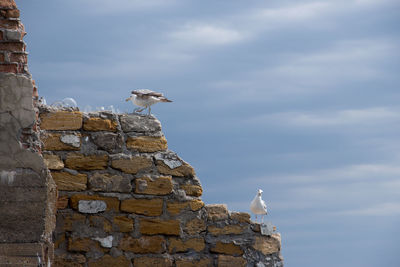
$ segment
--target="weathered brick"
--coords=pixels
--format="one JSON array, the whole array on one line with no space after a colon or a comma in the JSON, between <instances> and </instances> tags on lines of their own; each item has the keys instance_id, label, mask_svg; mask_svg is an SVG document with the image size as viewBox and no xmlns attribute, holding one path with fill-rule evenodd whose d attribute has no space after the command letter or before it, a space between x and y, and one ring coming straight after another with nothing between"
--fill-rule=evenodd
<instances>
[{"instance_id":1,"label":"weathered brick","mask_svg":"<svg viewBox=\"0 0 400 267\"><path fill-rule=\"evenodd\" d=\"M67 111L56 111L58 112L40 113L40 128L43 130L76 130L82 128L82 113L75 111L71 112Z\"/></svg>"},{"instance_id":2,"label":"weathered brick","mask_svg":"<svg viewBox=\"0 0 400 267\"><path fill-rule=\"evenodd\" d=\"M170 175L180 177L191 177L195 176L195 172L193 168L194 167L192 167L186 163L176 168L172 169L168 166L162 161L161 160L157 160L157 168L159 173L166 175Z\"/></svg>"},{"instance_id":3,"label":"weathered brick","mask_svg":"<svg viewBox=\"0 0 400 267\"><path fill-rule=\"evenodd\" d=\"M149 168L152 166L152 161L150 158L142 157L133 157L129 159L122 159L112 160L111 165L113 168L118 169L126 173L132 174L136 174L137 173L141 170Z\"/></svg>"},{"instance_id":4,"label":"weathered brick","mask_svg":"<svg viewBox=\"0 0 400 267\"><path fill-rule=\"evenodd\" d=\"M41 136L41 139L44 145L44 150L51 151L61 151L68 150L66 151L80 150L80 146L74 146L70 144L62 142L61 140L62 134L58 133L46 133ZM81 138L80 134L75 134L76 138Z\"/></svg>"},{"instance_id":5,"label":"weathered brick","mask_svg":"<svg viewBox=\"0 0 400 267\"><path fill-rule=\"evenodd\" d=\"M53 170L59 170L64 168L64 164L63 162L58 155L56 155L44 154L43 156L45 165L50 169Z\"/></svg>"},{"instance_id":6,"label":"weathered brick","mask_svg":"<svg viewBox=\"0 0 400 267\"><path fill-rule=\"evenodd\" d=\"M195 219L188 221L185 226L184 230L190 235L195 235L200 233L206 230L206 225L204 221L200 219L196 218Z\"/></svg>"},{"instance_id":7,"label":"weathered brick","mask_svg":"<svg viewBox=\"0 0 400 267\"><path fill-rule=\"evenodd\" d=\"M84 130L89 131L108 131L115 132L117 128L117 122L112 120L99 118L94 117L96 118L90 118L86 120L84 120L83 127Z\"/></svg>"},{"instance_id":8,"label":"weathered brick","mask_svg":"<svg viewBox=\"0 0 400 267\"><path fill-rule=\"evenodd\" d=\"M82 252L86 252L90 251L92 247L97 248L98 248L98 246L97 242L89 238L69 238L68 243L68 249L69 251Z\"/></svg>"},{"instance_id":9,"label":"weathered brick","mask_svg":"<svg viewBox=\"0 0 400 267\"><path fill-rule=\"evenodd\" d=\"M172 179L171 177L159 177L155 179L154 180L148 177L144 177L142 178L138 178L134 181L136 182L136 187L135 192L139 194L163 195L166 195L172 193L173 188Z\"/></svg>"},{"instance_id":10,"label":"weathered brick","mask_svg":"<svg viewBox=\"0 0 400 267\"><path fill-rule=\"evenodd\" d=\"M233 220L237 221L241 223L250 223L250 215L249 213L241 212L233 212L230 214L230 218Z\"/></svg>"},{"instance_id":11,"label":"weathered brick","mask_svg":"<svg viewBox=\"0 0 400 267\"><path fill-rule=\"evenodd\" d=\"M27 54L23 53L12 53L10 56L10 62L15 62L20 63L27 64Z\"/></svg>"},{"instance_id":12,"label":"weathered brick","mask_svg":"<svg viewBox=\"0 0 400 267\"><path fill-rule=\"evenodd\" d=\"M208 226L207 231L213 235L221 235L236 234L240 234L244 232L248 227L239 225L227 225L221 228L216 226Z\"/></svg>"},{"instance_id":13,"label":"weathered brick","mask_svg":"<svg viewBox=\"0 0 400 267\"><path fill-rule=\"evenodd\" d=\"M194 251L198 252L202 251L205 247L205 242L203 238L192 238L185 241L179 238L169 238L169 245L168 247L169 253L173 253L186 252L190 250L194 250Z\"/></svg>"},{"instance_id":14,"label":"weathered brick","mask_svg":"<svg viewBox=\"0 0 400 267\"><path fill-rule=\"evenodd\" d=\"M130 179L126 177L119 175L112 175L105 173L100 173L96 172L96 173L90 176L89 177L89 188L93 191L116 192L130 192L132 189L130 181Z\"/></svg>"},{"instance_id":15,"label":"weathered brick","mask_svg":"<svg viewBox=\"0 0 400 267\"><path fill-rule=\"evenodd\" d=\"M236 257L225 255L219 255L218 258L218 267L229 267L233 266L238 267L243 267L247 265L247 261L244 258L240 257Z\"/></svg>"},{"instance_id":16,"label":"weathered brick","mask_svg":"<svg viewBox=\"0 0 400 267\"><path fill-rule=\"evenodd\" d=\"M204 206L204 203L200 200L191 200L193 201L183 202L168 202L167 204L167 208L168 212L172 215L176 215L180 213L183 210L189 207L189 209L193 211L197 211L198 210Z\"/></svg>"},{"instance_id":17,"label":"weathered brick","mask_svg":"<svg viewBox=\"0 0 400 267\"><path fill-rule=\"evenodd\" d=\"M16 9L17 7L14 0L0 0L0 7L4 9Z\"/></svg>"},{"instance_id":18,"label":"weathered brick","mask_svg":"<svg viewBox=\"0 0 400 267\"><path fill-rule=\"evenodd\" d=\"M89 262L88 265L90 267L109 267L113 266L124 267L131 267L130 262L126 257L122 255L118 257L115 257L115 258L107 254L98 260L94 262Z\"/></svg>"},{"instance_id":19,"label":"weathered brick","mask_svg":"<svg viewBox=\"0 0 400 267\"><path fill-rule=\"evenodd\" d=\"M209 258L196 259L190 258L186 258L188 259L177 259L176 262L176 267L210 267L214 266L213 264L213 260Z\"/></svg>"},{"instance_id":20,"label":"weathered brick","mask_svg":"<svg viewBox=\"0 0 400 267\"><path fill-rule=\"evenodd\" d=\"M261 252L265 255L271 254L274 253L279 252L281 247L281 239L280 234L273 234L270 236L256 236L255 242L253 246L253 248Z\"/></svg>"},{"instance_id":21,"label":"weathered brick","mask_svg":"<svg viewBox=\"0 0 400 267\"><path fill-rule=\"evenodd\" d=\"M74 175L67 172L53 172L55 171L51 172L53 178L57 186L58 191L59 190L70 191L79 191L86 190L87 179L87 175L85 174L80 174Z\"/></svg>"},{"instance_id":22,"label":"weathered brick","mask_svg":"<svg viewBox=\"0 0 400 267\"><path fill-rule=\"evenodd\" d=\"M114 197L104 197L95 195L89 196L91 195L77 194L70 197L71 207L76 210L78 209L78 205L80 200L100 200L106 202L107 206L107 211L111 210L118 211L119 211L119 202L118 198Z\"/></svg>"},{"instance_id":23,"label":"weathered brick","mask_svg":"<svg viewBox=\"0 0 400 267\"><path fill-rule=\"evenodd\" d=\"M89 218L90 226L102 229L106 232L108 233L112 231L112 225L105 217L101 216L90 216Z\"/></svg>"},{"instance_id":24,"label":"weathered brick","mask_svg":"<svg viewBox=\"0 0 400 267\"><path fill-rule=\"evenodd\" d=\"M71 231L76 227L78 227L85 224L86 216L83 215L78 213L73 213L71 214L58 214L57 217L57 224L61 224L64 231Z\"/></svg>"},{"instance_id":25,"label":"weathered brick","mask_svg":"<svg viewBox=\"0 0 400 267\"><path fill-rule=\"evenodd\" d=\"M24 43L20 42L3 42L1 43L0 44L0 50L5 50L15 52L23 52L24 50Z\"/></svg>"},{"instance_id":26,"label":"weathered brick","mask_svg":"<svg viewBox=\"0 0 400 267\"><path fill-rule=\"evenodd\" d=\"M200 196L202 195L202 187L197 185L192 185L186 184L188 185L183 185L179 186L185 191L186 195L199 197Z\"/></svg>"},{"instance_id":27,"label":"weathered brick","mask_svg":"<svg viewBox=\"0 0 400 267\"><path fill-rule=\"evenodd\" d=\"M68 168L78 170L99 170L104 169L107 167L108 161L108 155L104 154L94 155L90 155L86 156L82 154L78 153L69 153L65 161L65 166Z\"/></svg>"},{"instance_id":28,"label":"weathered brick","mask_svg":"<svg viewBox=\"0 0 400 267\"><path fill-rule=\"evenodd\" d=\"M133 265L136 267L171 267L172 265L172 260L168 258L162 258L144 257L140 257L138 258L134 258L133 261Z\"/></svg>"},{"instance_id":29,"label":"weathered brick","mask_svg":"<svg viewBox=\"0 0 400 267\"><path fill-rule=\"evenodd\" d=\"M130 149L136 150L140 152L153 152L166 150L168 148L167 143L167 141L164 136L158 137L145 136L141 136L139 137L128 137L126 143L127 148Z\"/></svg>"},{"instance_id":30,"label":"weathered brick","mask_svg":"<svg viewBox=\"0 0 400 267\"><path fill-rule=\"evenodd\" d=\"M114 227L115 231L124 232L129 232L133 231L134 227L133 224L133 220L127 217L123 216L116 216L118 217L114 217L113 224L113 229Z\"/></svg>"},{"instance_id":31,"label":"weathered brick","mask_svg":"<svg viewBox=\"0 0 400 267\"><path fill-rule=\"evenodd\" d=\"M0 64L0 72L7 72L14 73L18 73L18 65L16 64Z\"/></svg>"},{"instance_id":32,"label":"weathered brick","mask_svg":"<svg viewBox=\"0 0 400 267\"><path fill-rule=\"evenodd\" d=\"M120 241L119 248L125 251L128 251L140 254L155 253L161 253L165 252L166 242L163 236L143 236L139 238L134 238L130 236L126 236Z\"/></svg>"},{"instance_id":33,"label":"weathered brick","mask_svg":"<svg viewBox=\"0 0 400 267\"><path fill-rule=\"evenodd\" d=\"M233 243L224 243L220 241L218 241L214 247L210 248L211 253L212 252L225 254L232 255L241 255L243 254L243 250L239 247L241 246L236 245Z\"/></svg>"},{"instance_id":34,"label":"weathered brick","mask_svg":"<svg viewBox=\"0 0 400 267\"><path fill-rule=\"evenodd\" d=\"M139 223L140 232L143 234L153 235L157 234L174 235L180 235L181 230L180 225L180 221L178 220L170 220L150 219L140 218L140 225Z\"/></svg>"},{"instance_id":35,"label":"weathered brick","mask_svg":"<svg viewBox=\"0 0 400 267\"><path fill-rule=\"evenodd\" d=\"M69 200L67 196L61 196L59 197L58 197L56 205L57 209L64 209L68 207L68 202Z\"/></svg>"},{"instance_id":36,"label":"weathered brick","mask_svg":"<svg viewBox=\"0 0 400 267\"><path fill-rule=\"evenodd\" d=\"M216 221L219 220L223 220L228 219L229 215L229 213L226 205L224 204L209 204L211 205L207 205L206 208L208 216L208 220Z\"/></svg>"},{"instance_id":37,"label":"weathered brick","mask_svg":"<svg viewBox=\"0 0 400 267\"><path fill-rule=\"evenodd\" d=\"M121 211L132 213L140 214L148 216L160 216L162 212L163 203L163 199L137 199L133 198L131 199L127 199L122 201L121 204Z\"/></svg>"}]
</instances>

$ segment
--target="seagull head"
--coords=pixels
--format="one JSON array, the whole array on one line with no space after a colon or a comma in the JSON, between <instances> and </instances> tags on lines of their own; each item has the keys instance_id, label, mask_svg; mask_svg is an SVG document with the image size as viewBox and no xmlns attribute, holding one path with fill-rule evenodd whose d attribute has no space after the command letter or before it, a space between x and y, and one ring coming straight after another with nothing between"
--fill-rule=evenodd
<instances>
[{"instance_id":1,"label":"seagull head","mask_svg":"<svg viewBox=\"0 0 400 267\"><path fill-rule=\"evenodd\" d=\"M126 99L126 103L127 102L131 100L133 100L136 95L132 94L131 96Z\"/></svg>"},{"instance_id":2,"label":"seagull head","mask_svg":"<svg viewBox=\"0 0 400 267\"><path fill-rule=\"evenodd\" d=\"M260 197L263 192L263 190L259 189L258 190L258 194Z\"/></svg>"}]
</instances>

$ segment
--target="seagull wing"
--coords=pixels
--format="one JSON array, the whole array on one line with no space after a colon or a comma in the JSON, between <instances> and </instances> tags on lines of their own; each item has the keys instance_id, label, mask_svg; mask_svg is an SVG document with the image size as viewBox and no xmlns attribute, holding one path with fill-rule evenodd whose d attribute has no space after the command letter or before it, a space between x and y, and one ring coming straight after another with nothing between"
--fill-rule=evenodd
<instances>
[{"instance_id":1,"label":"seagull wing","mask_svg":"<svg viewBox=\"0 0 400 267\"><path fill-rule=\"evenodd\" d=\"M133 94L141 96L144 95L158 97L163 97L163 94L161 93L155 92L148 89L140 89L136 90L133 90L132 93Z\"/></svg>"}]
</instances>

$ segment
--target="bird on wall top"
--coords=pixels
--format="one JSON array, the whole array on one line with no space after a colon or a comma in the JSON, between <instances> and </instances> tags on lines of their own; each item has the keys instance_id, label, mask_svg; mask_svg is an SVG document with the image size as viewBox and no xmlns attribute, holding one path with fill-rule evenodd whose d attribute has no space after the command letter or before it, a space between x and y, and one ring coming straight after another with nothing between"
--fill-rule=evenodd
<instances>
[{"instance_id":1,"label":"bird on wall top","mask_svg":"<svg viewBox=\"0 0 400 267\"><path fill-rule=\"evenodd\" d=\"M133 111L136 112L141 112L146 109L148 108L148 114L150 117L151 111L151 105L155 104L159 102L172 102L172 101L168 99L161 93L155 92L148 89L136 89L138 90L133 90L130 97L125 100L127 101L131 100L134 104L143 108L137 108Z\"/></svg>"},{"instance_id":2,"label":"bird on wall top","mask_svg":"<svg viewBox=\"0 0 400 267\"><path fill-rule=\"evenodd\" d=\"M264 215L268 214L267 213L267 208L266 204L262 198L262 194L263 190L260 189L259 188L255 197L252 201L250 205L250 208L251 212L255 214L256 219L257 221L257 215L262 215L262 222L263 224Z\"/></svg>"}]
</instances>

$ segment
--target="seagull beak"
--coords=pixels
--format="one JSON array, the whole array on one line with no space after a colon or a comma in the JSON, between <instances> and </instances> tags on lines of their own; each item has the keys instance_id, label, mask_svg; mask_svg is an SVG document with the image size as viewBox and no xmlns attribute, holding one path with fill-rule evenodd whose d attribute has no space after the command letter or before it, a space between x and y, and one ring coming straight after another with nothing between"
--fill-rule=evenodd
<instances>
[{"instance_id":1,"label":"seagull beak","mask_svg":"<svg viewBox=\"0 0 400 267\"><path fill-rule=\"evenodd\" d=\"M126 99L126 102L130 100L130 97Z\"/></svg>"}]
</instances>

